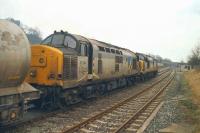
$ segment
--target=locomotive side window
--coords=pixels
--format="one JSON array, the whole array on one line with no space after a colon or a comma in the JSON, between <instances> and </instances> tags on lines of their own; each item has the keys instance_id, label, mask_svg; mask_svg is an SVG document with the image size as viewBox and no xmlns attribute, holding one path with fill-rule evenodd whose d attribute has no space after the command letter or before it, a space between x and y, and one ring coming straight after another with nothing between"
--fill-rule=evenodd
<instances>
[{"instance_id":1,"label":"locomotive side window","mask_svg":"<svg viewBox=\"0 0 200 133\"><path fill-rule=\"evenodd\" d=\"M111 52L115 54L115 50L113 49L111 49Z\"/></svg>"},{"instance_id":2,"label":"locomotive side window","mask_svg":"<svg viewBox=\"0 0 200 133\"><path fill-rule=\"evenodd\" d=\"M115 56L115 62L118 63L123 63L123 57L119 56Z\"/></svg>"},{"instance_id":3,"label":"locomotive side window","mask_svg":"<svg viewBox=\"0 0 200 133\"><path fill-rule=\"evenodd\" d=\"M56 34L53 36L52 43L54 46L63 46L64 37L66 37L62 34Z\"/></svg>"},{"instance_id":4,"label":"locomotive side window","mask_svg":"<svg viewBox=\"0 0 200 133\"><path fill-rule=\"evenodd\" d=\"M76 42L72 37L68 36L66 36L64 41L64 45L70 48L74 48L72 49L76 48Z\"/></svg>"},{"instance_id":5,"label":"locomotive side window","mask_svg":"<svg viewBox=\"0 0 200 133\"><path fill-rule=\"evenodd\" d=\"M120 53L117 49L116 52L117 54L121 54Z\"/></svg>"},{"instance_id":6,"label":"locomotive side window","mask_svg":"<svg viewBox=\"0 0 200 133\"><path fill-rule=\"evenodd\" d=\"M82 56L87 56L87 46L85 44L81 44L81 51L80 51Z\"/></svg>"},{"instance_id":7,"label":"locomotive side window","mask_svg":"<svg viewBox=\"0 0 200 133\"><path fill-rule=\"evenodd\" d=\"M101 51L105 51L104 47L98 46L100 52Z\"/></svg>"},{"instance_id":8,"label":"locomotive side window","mask_svg":"<svg viewBox=\"0 0 200 133\"><path fill-rule=\"evenodd\" d=\"M105 48L106 52L110 53L110 49L109 48Z\"/></svg>"}]
</instances>

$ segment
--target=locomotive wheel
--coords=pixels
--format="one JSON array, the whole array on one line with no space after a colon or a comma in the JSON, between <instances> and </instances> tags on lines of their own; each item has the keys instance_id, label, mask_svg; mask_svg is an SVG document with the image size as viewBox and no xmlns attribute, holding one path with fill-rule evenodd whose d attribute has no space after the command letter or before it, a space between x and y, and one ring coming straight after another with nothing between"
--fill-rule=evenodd
<instances>
[{"instance_id":1,"label":"locomotive wheel","mask_svg":"<svg viewBox=\"0 0 200 133\"><path fill-rule=\"evenodd\" d=\"M80 92L76 90L77 91L74 90L72 91L62 92L61 104L65 106L71 105L77 103L78 103L83 100L81 98L80 96Z\"/></svg>"}]
</instances>

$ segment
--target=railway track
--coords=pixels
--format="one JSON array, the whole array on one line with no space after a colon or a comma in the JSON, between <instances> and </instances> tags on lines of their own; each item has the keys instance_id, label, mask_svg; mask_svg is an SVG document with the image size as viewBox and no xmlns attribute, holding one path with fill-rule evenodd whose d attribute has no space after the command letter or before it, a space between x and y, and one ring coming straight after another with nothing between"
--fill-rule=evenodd
<instances>
[{"instance_id":1,"label":"railway track","mask_svg":"<svg viewBox=\"0 0 200 133\"><path fill-rule=\"evenodd\" d=\"M145 121L160 102L161 100L160 96L164 90L170 83L174 77L174 73L170 73L170 74L148 87L142 91L130 97L123 101L118 103L113 106L108 108L101 112L85 120L76 125L72 126L71 128L67 128L62 130L62 133L69 133L76 132L81 133L81 132L85 133L106 132L111 132L116 133L123 132L121 133L128 132L137 132L140 127L142 126Z\"/></svg>"},{"instance_id":2,"label":"railway track","mask_svg":"<svg viewBox=\"0 0 200 133\"><path fill-rule=\"evenodd\" d=\"M30 119L22 121L21 121L12 125L4 126L6 127L1 127L0 130L5 130L6 132L9 128L9 130L12 129L16 129L14 128L22 126L26 124L30 124L36 122L38 122L46 118L51 118L52 116L52 118L56 117L56 114L61 114L65 112L66 111L60 110L58 110L56 111L51 112L47 113L43 113L41 116L37 117L32 118L34 119ZM161 80L155 81L157 82L151 84L151 86L157 83L158 82L160 82L163 78L164 76L165 78L165 73L167 73L167 71L164 71L164 70L160 72L159 77L156 78L161 78ZM147 88L149 88L148 86Z\"/></svg>"},{"instance_id":3,"label":"railway track","mask_svg":"<svg viewBox=\"0 0 200 133\"><path fill-rule=\"evenodd\" d=\"M163 69L159 70L157 75L161 75L166 72L170 70L170 68L168 67L164 68L161 68Z\"/></svg>"}]
</instances>

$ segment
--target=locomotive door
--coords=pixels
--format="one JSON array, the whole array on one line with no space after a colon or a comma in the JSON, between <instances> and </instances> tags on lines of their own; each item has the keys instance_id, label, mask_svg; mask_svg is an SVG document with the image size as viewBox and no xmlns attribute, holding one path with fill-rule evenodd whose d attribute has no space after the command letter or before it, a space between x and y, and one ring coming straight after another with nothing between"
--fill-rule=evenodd
<instances>
[{"instance_id":1,"label":"locomotive door","mask_svg":"<svg viewBox=\"0 0 200 133\"><path fill-rule=\"evenodd\" d=\"M102 74L102 54L100 52L98 55L98 74Z\"/></svg>"},{"instance_id":2,"label":"locomotive door","mask_svg":"<svg viewBox=\"0 0 200 133\"><path fill-rule=\"evenodd\" d=\"M93 72L92 73L93 63L93 49L91 44L89 44L88 47L88 74L92 74Z\"/></svg>"},{"instance_id":3,"label":"locomotive door","mask_svg":"<svg viewBox=\"0 0 200 133\"><path fill-rule=\"evenodd\" d=\"M82 42L80 48L80 54L81 56L79 58L79 62L78 71L79 69L78 76L79 74L78 79L80 80L84 80L82 79L87 80L88 70L88 45L84 42Z\"/></svg>"}]
</instances>

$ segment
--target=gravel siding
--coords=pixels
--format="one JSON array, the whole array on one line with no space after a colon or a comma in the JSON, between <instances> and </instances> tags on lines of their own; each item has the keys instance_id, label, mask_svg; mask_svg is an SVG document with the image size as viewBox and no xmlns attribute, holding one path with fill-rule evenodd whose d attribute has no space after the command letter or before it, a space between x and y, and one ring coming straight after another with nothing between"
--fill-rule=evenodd
<instances>
[{"instance_id":1,"label":"gravel siding","mask_svg":"<svg viewBox=\"0 0 200 133\"><path fill-rule=\"evenodd\" d=\"M156 116L152 121L148 127L145 131L145 133L156 133L160 131L158 130L165 128L169 126L173 123L178 123L182 121L183 115L182 116L181 111L178 107L178 99L181 98L182 98L182 94L183 92L181 84L182 76L182 74L178 73L177 74L174 81L169 85L164 96L164 102L165 102Z\"/></svg>"}]
</instances>

